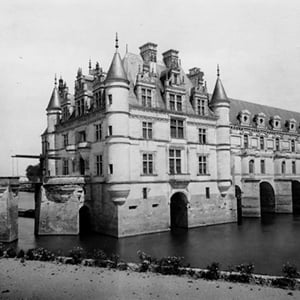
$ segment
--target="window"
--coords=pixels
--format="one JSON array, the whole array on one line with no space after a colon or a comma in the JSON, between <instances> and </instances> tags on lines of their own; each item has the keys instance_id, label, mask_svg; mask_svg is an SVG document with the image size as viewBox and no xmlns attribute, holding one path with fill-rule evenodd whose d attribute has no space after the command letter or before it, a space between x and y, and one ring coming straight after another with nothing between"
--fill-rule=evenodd
<instances>
[{"instance_id":1,"label":"window","mask_svg":"<svg viewBox=\"0 0 300 300\"><path fill-rule=\"evenodd\" d=\"M76 172L76 160L74 159L72 159L72 172Z\"/></svg>"},{"instance_id":2,"label":"window","mask_svg":"<svg viewBox=\"0 0 300 300\"><path fill-rule=\"evenodd\" d=\"M81 131L79 132L78 133L78 143L85 142L86 140L86 132L85 131Z\"/></svg>"},{"instance_id":3,"label":"window","mask_svg":"<svg viewBox=\"0 0 300 300\"><path fill-rule=\"evenodd\" d=\"M171 133L171 137L174 138L182 138L184 137L183 130L183 120L175 119L171 119L170 125Z\"/></svg>"},{"instance_id":4,"label":"window","mask_svg":"<svg viewBox=\"0 0 300 300\"><path fill-rule=\"evenodd\" d=\"M200 115L205 115L206 106L205 104L205 100L201 99L197 99L197 113Z\"/></svg>"},{"instance_id":5,"label":"window","mask_svg":"<svg viewBox=\"0 0 300 300\"><path fill-rule=\"evenodd\" d=\"M65 159L63 161L63 175L68 175L69 173L69 166L68 161L69 160Z\"/></svg>"},{"instance_id":6,"label":"window","mask_svg":"<svg viewBox=\"0 0 300 300\"><path fill-rule=\"evenodd\" d=\"M174 94L170 94L170 110L175 110L175 95Z\"/></svg>"},{"instance_id":7,"label":"window","mask_svg":"<svg viewBox=\"0 0 300 300\"><path fill-rule=\"evenodd\" d=\"M147 189L145 186L143 189L143 199L147 199L147 195L148 197L147 193Z\"/></svg>"},{"instance_id":8,"label":"window","mask_svg":"<svg viewBox=\"0 0 300 300\"><path fill-rule=\"evenodd\" d=\"M246 150L249 146L249 139L248 135L244 135L244 147Z\"/></svg>"},{"instance_id":9,"label":"window","mask_svg":"<svg viewBox=\"0 0 300 300\"><path fill-rule=\"evenodd\" d=\"M142 88L141 90L142 94L142 105L145 107L151 107L152 105L152 98L151 91L152 93L151 89Z\"/></svg>"},{"instance_id":10,"label":"window","mask_svg":"<svg viewBox=\"0 0 300 300\"><path fill-rule=\"evenodd\" d=\"M109 174L113 174L113 164L109 164Z\"/></svg>"},{"instance_id":11,"label":"window","mask_svg":"<svg viewBox=\"0 0 300 300\"><path fill-rule=\"evenodd\" d=\"M145 175L149 175L153 174L153 154L149 153L143 153L142 158L143 170L143 174Z\"/></svg>"},{"instance_id":12,"label":"window","mask_svg":"<svg viewBox=\"0 0 300 300\"><path fill-rule=\"evenodd\" d=\"M181 95L177 95L176 98L177 111L182 111L182 96Z\"/></svg>"},{"instance_id":13,"label":"window","mask_svg":"<svg viewBox=\"0 0 300 300\"><path fill-rule=\"evenodd\" d=\"M101 176L102 174L103 166L102 155L96 155L96 174L97 176Z\"/></svg>"},{"instance_id":14,"label":"window","mask_svg":"<svg viewBox=\"0 0 300 300\"><path fill-rule=\"evenodd\" d=\"M77 115L79 116L83 115L85 110L84 99L79 99L78 101L77 99L76 105L77 111Z\"/></svg>"},{"instance_id":15,"label":"window","mask_svg":"<svg viewBox=\"0 0 300 300\"><path fill-rule=\"evenodd\" d=\"M170 110L177 111L182 111L182 96L180 95L170 94Z\"/></svg>"},{"instance_id":16,"label":"window","mask_svg":"<svg viewBox=\"0 0 300 300\"><path fill-rule=\"evenodd\" d=\"M170 149L169 152L169 170L170 174L181 174L181 150L175 149Z\"/></svg>"},{"instance_id":17,"label":"window","mask_svg":"<svg viewBox=\"0 0 300 300\"><path fill-rule=\"evenodd\" d=\"M295 140L291 140L291 152L295 152Z\"/></svg>"},{"instance_id":18,"label":"window","mask_svg":"<svg viewBox=\"0 0 300 300\"><path fill-rule=\"evenodd\" d=\"M150 122L142 122L142 128L143 138L146 139L152 139L152 123Z\"/></svg>"},{"instance_id":19,"label":"window","mask_svg":"<svg viewBox=\"0 0 300 300\"><path fill-rule=\"evenodd\" d=\"M206 198L209 199L210 197L210 188L208 187L206 187Z\"/></svg>"},{"instance_id":20,"label":"window","mask_svg":"<svg viewBox=\"0 0 300 300\"><path fill-rule=\"evenodd\" d=\"M178 75L177 74L173 74L174 80L174 84L177 85L178 83Z\"/></svg>"},{"instance_id":21,"label":"window","mask_svg":"<svg viewBox=\"0 0 300 300\"><path fill-rule=\"evenodd\" d=\"M95 127L95 139L96 141L100 141L102 138L102 128L101 124L96 124Z\"/></svg>"},{"instance_id":22,"label":"window","mask_svg":"<svg viewBox=\"0 0 300 300\"><path fill-rule=\"evenodd\" d=\"M112 95L110 94L108 95L109 105L112 105Z\"/></svg>"},{"instance_id":23,"label":"window","mask_svg":"<svg viewBox=\"0 0 300 300\"><path fill-rule=\"evenodd\" d=\"M249 163L249 172L250 174L254 174L254 160L250 160Z\"/></svg>"},{"instance_id":24,"label":"window","mask_svg":"<svg viewBox=\"0 0 300 300\"><path fill-rule=\"evenodd\" d=\"M205 173L206 175L208 170L207 165L207 156L199 156L199 174L204 175Z\"/></svg>"},{"instance_id":25,"label":"window","mask_svg":"<svg viewBox=\"0 0 300 300\"><path fill-rule=\"evenodd\" d=\"M63 107L62 116L63 120L67 120L69 116L69 111L67 106L65 106Z\"/></svg>"},{"instance_id":26,"label":"window","mask_svg":"<svg viewBox=\"0 0 300 300\"><path fill-rule=\"evenodd\" d=\"M263 150L264 150L265 146L264 142L264 138L262 135L260 138L260 149Z\"/></svg>"},{"instance_id":27,"label":"window","mask_svg":"<svg viewBox=\"0 0 300 300\"><path fill-rule=\"evenodd\" d=\"M95 94L95 98L96 108L100 108L101 106L101 93L99 92Z\"/></svg>"},{"instance_id":28,"label":"window","mask_svg":"<svg viewBox=\"0 0 300 300\"><path fill-rule=\"evenodd\" d=\"M276 138L275 141L275 150L278 151L280 150L280 142L279 138Z\"/></svg>"},{"instance_id":29,"label":"window","mask_svg":"<svg viewBox=\"0 0 300 300\"><path fill-rule=\"evenodd\" d=\"M296 161L292 161L292 174L296 174Z\"/></svg>"},{"instance_id":30,"label":"window","mask_svg":"<svg viewBox=\"0 0 300 300\"><path fill-rule=\"evenodd\" d=\"M281 173L284 174L286 173L286 164L284 160L281 164Z\"/></svg>"},{"instance_id":31,"label":"window","mask_svg":"<svg viewBox=\"0 0 300 300\"><path fill-rule=\"evenodd\" d=\"M261 174L265 174L265 160L261 160L260 162Z\"/></svg>"},{"instance_id":32,"label":"window","mask_svg":"<svg viewBox=\"0 0 300 300\"><path fill-rule=\"evenodd\" d=\"M68 134L64 134L63 137L63 146L66 147L67 147L69 143L68 140Z\"/></svg>"},{"instance_id":33,"label":"window","mask_svg":"<svg viewBox=\"0 0 300 300\"><path fill-rule=\"evenodd\" d=\"M109 131L109 136L113 135L112 134L112 126L110 126L108 127Z\"/></svg>"},{"instance_id":34,"label":"window","mask_svg":"<svg viewBox=\"0 0 300 300\"><path fill-rule=\"evenodd\" d=\"M199 143L202 144L206 144L206 129L204 128L199 128Z\"/></svg>"}]
</instances>

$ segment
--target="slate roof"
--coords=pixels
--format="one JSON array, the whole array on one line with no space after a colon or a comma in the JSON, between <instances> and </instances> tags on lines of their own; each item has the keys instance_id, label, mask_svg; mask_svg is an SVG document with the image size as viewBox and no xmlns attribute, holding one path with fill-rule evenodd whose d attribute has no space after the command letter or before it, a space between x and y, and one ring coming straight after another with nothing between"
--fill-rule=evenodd
<instances>
[{"instance_id":1,"label":"slate roof","mask_svg":"<svg viewBox=\"0 0 300 300\"><path fill-rule=\"evenodd\" d=\"M143 65L143 61L142 57L138 54L130 53L126 53L122 61L126 75L130 82L129 101L131 105L141 105L136 96L134 92L134 87L136 84L136 80L139 70ZM156 108L162 109L166 109L166 105L162 97L162 92L163 94L164 88L162 81L161 83L161 78L167 69L163 62L157 61L156 69L158 76L155 80L156 91L155 96L156 94ZM180 68L180 77L184 77L184 87L186 91L187 99L186 104L186 108L185 112L189 114L196 114L189 100L191 88L194 86L182 68ZM211 111L209 109L209 115L212 115Z\"/></svg>"},{"instance_id":2,"label":"slate roof","mask_svg":"<svg viewBox=\"0 0 300 300\"><path fill-rule=\"evenodd\" d=\"M256 115L262 112L266 115L266 121L267 129L272 129L271 124L270 126L269 120L276 115L281 116L281 126L283 131L289 131L285 126L286 121L293 119L297 120L297 131L299 132L300 113L269 106L251 102L240 100L233 99L229 99L230 101L230 121L232 125L238 125L239 121L237 118L239 114L242 110L247 110L251 113L250 118L251 119L250 124L251 126L256 127L253 120Z\"/></svg>"},{"instance_id":3,"label":"slate roof","mask_svg":"<svg viewBox=\"0 0 300 300\"><path fill-rule=\"evenodd\" d=\"M60 98L57 87L55 86L53 89L53 91L48 105L46 110L48 111L51 110L61 110L60 99Z\"/></svg>"},{"instance_id":4,"label":"slate roof","mask_svg":"<svg viewBox=\"0 0 300 300\"><path fill-rule=\"evenodd\" d=\"M120 55L118 52L115 52L115 53L105 80L107 81L105 82L119 80L128 82L128 80L125 72L124 69Z\"/></svg>"},{"instance_id":5,"label":"slate roof","mask_svg":"<svg viewBox=\"0 0 300 300\"><path fill-rule=\"evenodd\" d=\"M213 106L218 102L229 102L225 91L220 78L218 76L213 93L211 100L210 105Z\"/></svg>"}]
</instances>

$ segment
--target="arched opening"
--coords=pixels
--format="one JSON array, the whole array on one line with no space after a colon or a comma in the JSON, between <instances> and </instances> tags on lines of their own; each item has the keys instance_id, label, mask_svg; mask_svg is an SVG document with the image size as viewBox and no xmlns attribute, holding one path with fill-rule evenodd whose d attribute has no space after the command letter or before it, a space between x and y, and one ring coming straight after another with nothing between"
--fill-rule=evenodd
<instances>
[{"instance_id":1,"label":"arched opening","mask_svg":"<svg viewBox=\"0 0 300 300\"><path fill-rule=\"evenodd\" d=\"M84 205L84 206L81 207L79 211L79 232L82 236L82 234L86 234L90 232L91 231L90 216L90 212L88 207Z\"/></svg>"},{"instance_id":2,"label":"arched opening","mask_svg":"<svg viewBox=\"0 0 300 300\"><path fill-rule=\"evenodd\" d=\"M186 197L183 193L179 192L176 192L171 198L170 208L171 228L188 228L188 219L187 206L187 202L188 202Z\"/></svg>"},{"instance_id":3,"label":"arched opening","mask_svg":"<svg viewBox=\"0 0 300 300\"><path fill-rule=\"evenodd\" d=\"M296 181L292 181L292 201L293 213L296 214L300 214L300 182Z\"/></svg>"},{"instance_id":4,"label":"arched opening","mask_svg":"<svg viewBox=\"0 0 300 300\"><path fill-rule=\"evenodd\" d=\"M80 158L79 165L80 171L80 175L85 175L85 161L81 156Z\"/></svg>"},{"instance_id":5,"label":"arched opening","mask_svg":"<svg viewBox=\"0 0 300 300\"><path fill-rule=\"evenodd\" d=\"M260 198L261 214L270 213L275 213L275 194L273 188L270 183L266 182L261 182L260 185Z\"/></svg>"},{"instance_id":6,"label":"arched opening","mask_svg":"<svg viewBox=\"0 0 300 300\"><path fill-rule=\"evenodd\" d=\"M237 220L238 224L242 224L242 192L239 186L236 185L235 188L235 194L237 201Z\"/></svg>"},{"instance_id":7,"label":"arched opening","mask_svg":"<svg viewBox=\"0 0 300 300\"><path fill-rule=\"evenodd\" d=\"M254 161L252 158L249 162L249 174L254 174Z\"/></svg>"}]
</instances>

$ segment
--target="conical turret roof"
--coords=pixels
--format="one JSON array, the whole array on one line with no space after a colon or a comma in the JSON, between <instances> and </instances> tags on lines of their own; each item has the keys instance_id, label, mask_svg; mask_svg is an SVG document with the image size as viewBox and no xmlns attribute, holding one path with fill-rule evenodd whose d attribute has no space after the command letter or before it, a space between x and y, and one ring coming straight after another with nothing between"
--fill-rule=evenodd
<instances>
[{"instance_id":1,"label":"conical turret roof","mask_svg":"<svg viewBox=\"0 0 300 300\"><path fill-rule=\"evenodd\" d=\"M224 88L220 78L219 71L219 67L218 69L217 76L217 80L215 86L211 100L210 105L214 105L220 102L225 102L229 103L229 100L227 96Z\"/></svg>"},{"instance_id":2,"label":"conical turret roof","mask_svg":"<svg viewBox=\"0 0 300 300\"><path fill-rule=\"evenodd\" d=\"M58 90L56 84L55 84L49 103L46 110L48 111L53 110L61 110L60 99L60 95L59 97Z\"/></svg>"},{"instance_id":3,"label":"conical turret roof","mask_svg":"<svg viewBox=\"0 0 300 300\"><path fill-rule=\"evenodd\" d=\"M116 32L116 41L115 39L116 44L115 45L116 51L113 57L108 73L107 72L106 82L119 81L124 81L128 83L129 83L128 79L125 72L122 61L120 55L118 51L119 46L118 45L118 36Z\"/></svg>"},{"instance_id":4,"label":"conical turret roof","mask_svg":"<svg viewBox=\"0 0 300 300\"><path fill-rule=\"evenodd\" d=\"M124 81L128 82L128 79L125 72L121 58L119 53L117 52L114 53L113 59L108 72L107 74L106 81Z\"/></svg>"}]
</instances>

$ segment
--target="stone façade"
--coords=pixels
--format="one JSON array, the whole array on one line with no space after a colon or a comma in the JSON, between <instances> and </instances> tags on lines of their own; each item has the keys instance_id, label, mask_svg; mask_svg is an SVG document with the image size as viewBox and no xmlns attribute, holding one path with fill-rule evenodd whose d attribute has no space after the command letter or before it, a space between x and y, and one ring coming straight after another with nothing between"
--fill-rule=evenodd
<instances>
[{"instance_id":1,"label":"stone fa\u00e7ade","mask_svg":"<svg viewBox=\"0 0 300 300\"><path fill-rule=\"evenodd\" d=\"M122 60L117 45L110 68L106 74L97 62L94 69L89 63L89 72L85 76L80 68L76 78L74 95L70 94L66 83L61 79L56 83L47 108L48 127L42 136L43 155L59 156L61 160L46 161L45 180L59 180L63 178L85 176L85 194L84 207L88 208L91 228L95 231L119 237L168 230L172 227L192 227L237 221L236 186L242 190L242 212L244 216L261 216L261 182L269 182L275 193L276 212L293 212L292 182L299 179L299 135L297 125L300 119L300 114L228 98L220 79L219 70L214 92L210 96L203 78L204 73L198 68L192 68L187 75L181 67L177 50L164 51L162 63L157 58L157 44L148 43L140 47L140 54L126 53ZM55 202L56 189L48 188L44 198L51 199L53 205L65 205ZM41 208L40 222L46 217L44 204ZM287 162L285 172L279 172L283 161ZM261 160L265 160L264 170L259 170ZM80 206L73 207L72 214L78 212ZM255 166L255 170L249 168L250 161ZM264 139L264 148L260 143L262 135ZM278 137L280 149L275 148ZM48 217L52 215L52 211L48 210ZM72 221L78 225L76 217Z\"/></svg>"}]
</instances>

